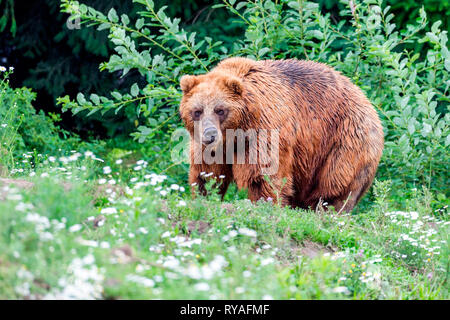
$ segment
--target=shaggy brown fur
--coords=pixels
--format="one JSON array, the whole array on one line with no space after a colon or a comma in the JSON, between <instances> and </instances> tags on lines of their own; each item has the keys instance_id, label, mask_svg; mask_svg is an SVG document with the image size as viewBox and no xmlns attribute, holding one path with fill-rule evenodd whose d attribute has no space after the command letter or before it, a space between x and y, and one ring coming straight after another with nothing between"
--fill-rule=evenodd
<instances>
[{"instance_id":1,"label":"shaggy brown fur","mask_svg":"<svg viewBox=\"0 0 450 320\"><path fill-rule=\"evenodd\" d=\"M213 172L215 176L224 175L220 188L223 195L231 181L235 181L238 187L248 189L249 199L253 201L280 196L283 204L302 208L315 207L320 201L327 202L338 210L351 211L372 182L383 150L383 131L378 115L362 91L346 77L324 64L309 61L289 60L277 60L255 61L244 58L230 58L223 61L209 73L197 76L183 76L180 83L184 94L180 107L180 114L194 141L194 121L208 119L219 129L218 139L225 140L225 129L280 129L279 152L279 168L277 173L270 177L270 184L260 173L261 164L215 164L211 165L191 163L189 181L204 191L205 180L200 172ZM194 142L191 146L191 158L194 158Z\"/></svg>"}]
</instances>

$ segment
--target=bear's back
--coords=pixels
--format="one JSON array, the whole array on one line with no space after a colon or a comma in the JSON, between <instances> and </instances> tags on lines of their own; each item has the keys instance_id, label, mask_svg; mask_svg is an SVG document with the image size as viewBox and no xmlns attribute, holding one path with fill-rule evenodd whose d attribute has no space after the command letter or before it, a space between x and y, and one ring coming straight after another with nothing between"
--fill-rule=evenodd
<instances>
[{"instance_id":1,"label":"bear's back","mask_svg":"<svg viewBox=\"0 0 450 320\"><path fill-rule=\"evenodd\" d=\"M361 109L374 109L360 88L355 85L344 75L325 64L312 61L292 59L280 60L264 60L256 61L245 58L230 58L221 62L214 71L225 72L241 78L251 96L256 97L263 96L264 100L272 100L278 102L283 101L302 110L298 110L302 112L308 111L324 113L331 112L330 116L340 116L344 113L361 111Z\"/></svg>"}]
</instances>

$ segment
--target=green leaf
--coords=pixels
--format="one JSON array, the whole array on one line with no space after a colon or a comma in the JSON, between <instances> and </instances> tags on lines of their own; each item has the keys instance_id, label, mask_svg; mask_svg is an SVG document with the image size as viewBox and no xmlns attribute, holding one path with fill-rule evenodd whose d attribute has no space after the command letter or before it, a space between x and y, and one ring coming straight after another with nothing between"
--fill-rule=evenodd
<instances>
[{"instance_id":1,"label":"green leaf","mask_svg":"<svg viewBox=\"0 0 450 320\"><path fill-rule=\"evenodd\" d=\"M117 23L119 20L119 18L115 9L113 8L111 8L108 14L108 17L109 21L114 22L112 23Z\"/></svg>"},{"instance_id":2,"label":"green leaf","mask_svg":"<svg viewBox=\"0 0 450 320\"><path fill-rule=\"evenodd\" d=\"M409 96L406 96L400 99L400 106L401 108L405 108L408 103L410 98Z\"/></svg>"},{"instance_id":3,"label":"green leaf","mask_svg":"<svg viewBox=\"0 0 450 320\"><path fill-rule=\"evenodd\" d=\"M157 119L156 121L154 118L149 118L148 121L150 125L155 127L156 126L158 125Z\"/></svg>"},{"instance_id":4,"label":"green leaf","mask_svg":"<svg viewBox=\"0 0 450 320\"><path fill-rule=\"evenodd\" d=\"M423 137L429 136L427 135L432 132L432 128L431 125L430 125L426 123L423 124L422 132L421 132Z\"/></svg>"},{"instance_id":5,"label":"green leaf","mask_svg":"<svg viewBox=\"0 0 450 320\"><path fill-rule=\"evenodd\" d=\"M99 105L100 104L100 100L98 95L96 94L91 94L90 98L92 102L96 105Z\"/></svg>"},{"instance_id":6,"label":"green leaf","mask_svg":"<svg viewBox=\"0 0 450 320\"><path fill-rule=\"evenodd\" d=\"M412 134L415 132L415 121L414 119L410 119L409 123L408 124L408 131L411 135Z\"/></svg>"},{"instance_id":7,"label":"green leaf","mask_svg":"<svg viewBox=\"0 0 450 320\"><path fill-rule=\"evenodd\" d=\"M128 25L130 21L127 15L126 14L122 14L121 17L122 24L126 26Z\"/></svg>"},{"instance_id":8,"label":"green leaf","mask_svg":"<svg viewBox=\"0 0 450 320\"><path fill-rule=\"evenodd\" d=\"M139 86L135 83L134 83L131 88L131 95L134 97L138 96L139 92Z\"/></svg>"},{"instance_id":9,"label":"green leaf","mask_svg":"<svg viewBox=\"0 0 450 320\"><path fill-rule=\"evenodd\" d=\"M248 5L248 3L244 1L240 2L236 5L236 10L239 10L243 8L243 7Z\"/></svg>"},{"instance_id":10,"label":"green leaf","mask_svg":"<svg viewBox=\"0 0 450 320\"><path fill-rule=\"evenodd\" d=\"M87 102L83 94L82 93L78 93L77 96L77 100L78 104L82 105L86 103Z\"/></svg>"},{"instance_id":11,"label":"green leaf","mask_svg":"<svg viewBox=\"0 0 450 320\"><path fill-rule=\"evenodd\" d=\"M111 91L111 94L115 99L120 100L122 99L122 95L118 92L117 91L113 91L112 93Z\"/></svg>"},{"instance_id":12,"label":"green leaf","mask_svg":"<svg viewBox=\"0 0 450 320\"><path fill-rule=\"evenodd\" d=\"M311 30L306 32L307 36L317 38L315 39L322 40L323 38L323 33L319 30Z\"/></svg>"},{"instance_id":13,"label":"green leaf","mask_svg":"<svg viewBox=\"0 0 450 320\"><path fill-rule=\"evenodd\" d=\"M79 8L80 12L80 13L85 14L87 13L88 9L86 5L85 4L81 4Z\"/></svg>"},{"instance_id":14,"label":"green leaf","mask_svg":"<svg viewBox=\"0 0 450 320\"><path fill-rule=\"evenodd\" d=\"M258 56L261 57L262 57L272 49L266 47L265 48L261 48L258 52Z\"/></svg>"},{"instance_id":15,"label":"green leaf","mask_svg":"<svg viewBox=\"0 0 450 320\"><path fill-rule=\"evenodd\" d=\"M431 42L435 43L439 43L439 39L435 34L431 32L427 32L426 35L430 40Z\"/></svg>"},{"instance_id":16,"label":"green leaf","mask_svg":"<svg viewBox=\"0 0 450 320\"><path fill-rule=\"evenodd\" d=\"M141 29L144 25L145 21L143 18L141 18L137 20L136 23L136 27L137 29Z\"/></svg>"},{"instance_id":17,"label":"green leaf","mask_svg":"<svg viewBox=\"0 0 450 320\"><path fill-rule=\"evenodd\" d=\"M442 23L443 22L439 20L434 23L433 24L431 28L431 31L434 33L438 33L439 27Z\"/></svg>"},{"instance_id":18,"label":"green leaf","mask_svg":"<svg viewBox=\"0 0 450 320\"><path fill-rule=\"evenodd\" d=\"M99 31L107 29L108 29L112 26L108 23L103 23L99 25L97 29Z\"/></svg>"},{"instance_id":19,"label":"green leaf","mask_svg":"<svg viewBox=\"0 0 450 320\"><path fill-rule=\"evenodd\" d=\"M444 63L445 68L449 73L450 71L450 59L446 59Z\"/></svg>"},{"instance_id":20,"label":"green leaf","mask_svg":"<svg viewBox=\"0 0 450 320\"><path fill-rule=\"evenodd\" d=\"M100 110L98 109L94 109L92 110L86 115L87 117L92 115L98 111Z\"/></svg>"},{"instance_id":21,"label":"green leaf","mask_svg":"<svg viewBox=\"0 0 450 320\"><path fill-rule=\"evenodd\" d=\"M153 9L154 7L154 2L151 0L145 0L145 4L148 5L146 6Z\"/></svg>"}]
</instances>

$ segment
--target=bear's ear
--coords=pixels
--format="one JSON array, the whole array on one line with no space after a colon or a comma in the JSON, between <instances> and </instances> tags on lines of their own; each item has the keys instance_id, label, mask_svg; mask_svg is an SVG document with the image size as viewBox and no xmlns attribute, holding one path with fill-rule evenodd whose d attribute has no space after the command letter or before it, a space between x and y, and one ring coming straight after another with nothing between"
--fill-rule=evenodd
<instances>
[{"instance_id":1,"label":"bear's ear","mask_svg":"<svg viewBox=\"0 0 450 320\"><path fill-rule=\"evenodd\" d=\"M243 85L242 81L238 78L233 76L234 77L226 77L224 81L226 86L232 93L237 95L241 95L243 91Z\"/></svg>"},{"instance_id":2,"label":"bear's ear","mask_svg":"<svg viewBox=\"0 0 450 320\"><path fill-rule=\"evenodd\" d=\"M180 86L183 92L183 94L186 94L190 92L199 82L199 80L197 76L188 75L184 75L180 80Z\"/></svg>"}]
</instances>

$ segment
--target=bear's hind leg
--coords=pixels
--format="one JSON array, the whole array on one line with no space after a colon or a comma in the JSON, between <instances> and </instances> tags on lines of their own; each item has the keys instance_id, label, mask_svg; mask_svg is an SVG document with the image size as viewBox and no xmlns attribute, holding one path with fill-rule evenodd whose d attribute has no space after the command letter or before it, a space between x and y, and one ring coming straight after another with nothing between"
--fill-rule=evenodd
<instances>
[{"instance_id":1,"label":"bear's hind leg","mask_svg":"<svg viewBox=\"0 0 450 320\"><path fill-rule=\"evenodd\" d=\"M370 153L366 152L361 145L345 146L336 146L331 150L318 175L314 178L313 185L315 185L314 189L309 193L307 204L315 207L321 198L325 202L334 207L336 211L344 211L350 212L354 207L368 188L373 180L378 162L374 161L368 156Z\"/></svg>"},{"instance_id":2,"label":"bear's hind leg","mask_svg":"<svg viewBox=\"0 0 450 320\"><path fill-rule=\"evenodd\" d=\"M329 198L328 201L329 205L333 206L337 212L351 212L355 206L370 186L374 177L374 171L371 172L369 165L364 165L362 169L360 169L351 183L341 195L333 198ZM327 201L326 197L324 201Z\"/></svg>"}]
</instances>

